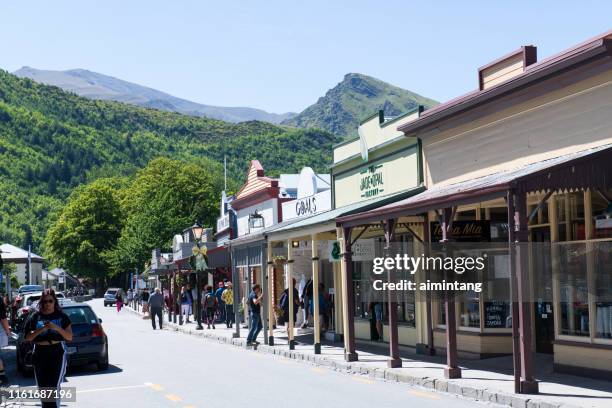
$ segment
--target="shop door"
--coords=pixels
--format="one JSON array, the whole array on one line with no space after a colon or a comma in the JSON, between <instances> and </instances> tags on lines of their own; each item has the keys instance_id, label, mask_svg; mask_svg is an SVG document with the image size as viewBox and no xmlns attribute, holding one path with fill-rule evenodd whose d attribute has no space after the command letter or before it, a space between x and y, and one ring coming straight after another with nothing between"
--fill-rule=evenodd
<instances>
[{"instance_id":1,"label":"shop door","mask_svg":"<svg viewBox=\"0 0 612 408\"><path fill-rule=\"evenodd\" d=\"M542 247L536 247L537 255L531 257L537 276L535 276L534 287L536 295L536 302L534 302L536 352L551 354L553 353L554 332L554 320L552 298L552 277L550 267L550 251L546 250L542 251ZM550 231L548 227L541 227L531 229L531 243L550 243Z\"/></svg>"}]
</instances>

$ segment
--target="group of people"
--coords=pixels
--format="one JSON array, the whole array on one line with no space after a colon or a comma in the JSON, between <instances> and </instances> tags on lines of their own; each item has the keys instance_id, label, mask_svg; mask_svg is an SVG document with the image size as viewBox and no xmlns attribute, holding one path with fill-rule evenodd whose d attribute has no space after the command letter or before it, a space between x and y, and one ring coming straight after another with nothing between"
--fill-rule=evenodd
<instances>
[{"instance_id":1,"label":"group of people","mask_svg":"<svg viewBox=\"0 0 612 408\"><path fill-rule=\"evenodd\" d=\"M225 280L219 282L216 291L211 284L204 287L200 295L200 312L204 323L208 329L216 329L215 324L221 323L225 323L227 328L232 328L235 320L233 286L231 281ZM173 301L170 295L167 291L162 292L161 288L156 288L153 293L149 295L148 291L143 291L140 295L140 300L145 314L148 312L150 316L153 330L157 329L156 318L161 330L163 323L163 311L173 310ZM186 284L182 286L177 300L181 317L187 325L197 317L197 288L192 288L191 284Z\"/></svg>"},{"instance_id":2,"label":"group of people","mask_svg":"<svg viewBox=\"0 0 612 408\"><path fill-rule=\"evenodd\" d=\"M301 282L299 292L297 287L297 282L293 278L293 306L291 309L294 325L298 320L298 310L301 309L302 313L302 321L301 328L309 327L310 319L314 314L314 300L313 282L310 278L308 281ZM331 299L325 290L325 284L319 283L318 297L320 322L322 331L326 331L329 326L329 314L332 307ZM278 306L277 321L279 325L285 324L289 320L290 311L289 290L287 287L281 295Z\"/></svg>"}]
</instances>

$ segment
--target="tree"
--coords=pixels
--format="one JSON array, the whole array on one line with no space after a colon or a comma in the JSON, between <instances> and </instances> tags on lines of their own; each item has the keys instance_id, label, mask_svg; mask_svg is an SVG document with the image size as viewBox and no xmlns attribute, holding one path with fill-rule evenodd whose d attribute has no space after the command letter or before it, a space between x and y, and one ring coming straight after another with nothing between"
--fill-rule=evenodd
<instances>
[{"instance_id":1,"label":"tree","mask_svg":"<svg viewBox=\"0 0 612 408\"><path fill-rule=\"evenodd\" d=\"M53 263L79 275L96 279L105 276L108 271L108 265L103 254L110 249L117 241L120 235L122 227L122 218L119 193L117 187L122 181L115 179L100 179L76 191L70 198L68 203L61 213L56 223L49 229L45 241L48 255Z\"/></svg>"},{"instance_id":2,"label":"tree","mask_svg":"<svg viewBox=\"0 0 612 408\"><path fill-rule=\"evenodd\" d=\"M142 170L138 172L134 180L126 189L130 194L124 194L123 211L126 217L125 225L115 248L107 253L113 274L132 270L136 267L140 268L150 258L151 250L155 248L169 248L174 234L193 224L197 220L205 225L211 225L216 219L218 208L218 199L222 186L221 168L204 165L190 164L165 158L160 158L152 161Z\"/></svg>"}]
</instances>

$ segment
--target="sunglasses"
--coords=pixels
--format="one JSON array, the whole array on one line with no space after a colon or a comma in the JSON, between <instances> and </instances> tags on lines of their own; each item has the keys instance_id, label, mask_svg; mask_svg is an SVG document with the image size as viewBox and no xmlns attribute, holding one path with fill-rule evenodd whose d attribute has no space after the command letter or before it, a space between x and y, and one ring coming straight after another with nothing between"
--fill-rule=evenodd
<instances>
[{"instance_id":1,"label":"sunglasses","mask_svg":"<svg viewBox=\"0 0 612 408\"><path fill-rule=\"evenodd\" d=\"M46 299L48 300L43 300L42 303L45 304L53 304L55 301L52 299Z\"/></svg>"}]
</instances>

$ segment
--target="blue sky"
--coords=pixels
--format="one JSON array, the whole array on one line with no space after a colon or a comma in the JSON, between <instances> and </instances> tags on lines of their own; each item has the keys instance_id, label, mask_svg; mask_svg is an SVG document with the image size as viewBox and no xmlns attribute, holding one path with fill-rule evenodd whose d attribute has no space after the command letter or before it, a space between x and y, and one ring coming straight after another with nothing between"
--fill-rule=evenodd
<instances>
[{"instance_id":1,"label":"blue sky","mask_svg":"<svg viewBox=\"0 0 612 408\"><path fill-rule=\"evenodd\" d=\"M478 67L525 44L536 44L541 59L612 28L612 2L576 1L471 1L317 1L204 1L111 0L97 1L24 1L0 2L0 68L13 71L25 65L43 69L85 68L155 88L197 102L226 106L253 106L275 112L300 111L314 102L349 72L364 73L443 102L475 88Z\"/></svg>"}]
</instances>

